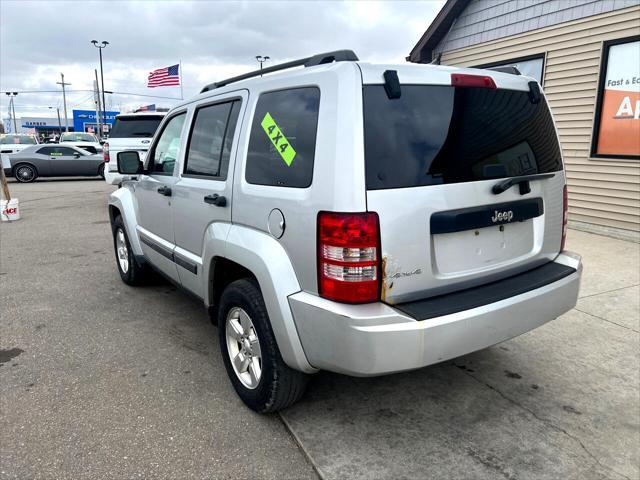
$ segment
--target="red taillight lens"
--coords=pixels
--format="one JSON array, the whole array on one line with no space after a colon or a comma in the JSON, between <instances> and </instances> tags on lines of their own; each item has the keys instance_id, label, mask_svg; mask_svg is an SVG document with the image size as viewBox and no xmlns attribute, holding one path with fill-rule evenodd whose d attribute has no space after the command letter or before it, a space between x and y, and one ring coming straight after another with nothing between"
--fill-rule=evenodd
<instances>
[{"instance_id":1,"label":"red taillight lens","mask_svg":"<svg viewBox=\"0 0 640 480\"><path fill-rule=\"evenodd\" d=\"M451 85L455 87L475 87L496 89L497 87L493 79L489 76L476 75L464 74L457 74L453 73L455 74L451 74Z\"/></svg>"},{"instance_id":2,"label":"red taillight lens","mask_svg":"<svg viewBox=\"0 0 640 480\"><path fill-rule=\"evenodd\" d=\"M108 143L104 143L103 148L103 152L104 162L107 163L110 161L109 149L109 145Z\"/></svg>"},{"instance_id":3,"label":"red taillight lens","mask_svg":"<svg viewBox=\"0 0 640 480\"><path fill-rule=\"evenodd\" d=\"M379 256L380 252L379 220L377 213L347 213L319 212L318 217L318 238L317 242L318 280L319 293L322 297L345 303L363 303L374 302L379 299L381 273Z\"/></svg>"},{"instance_id":4,"label":"red taillight lens","mask_svg":"<svg viewBox=\"0 0 640 480\"><path fill-rule=\"evenodd\" d=\"M562 234L560 251L563 251L565 246L567 232L568 218L568 196L567 187L568 186L564 185L563 190L563 213Z\"/></svg>"}]
</instances>

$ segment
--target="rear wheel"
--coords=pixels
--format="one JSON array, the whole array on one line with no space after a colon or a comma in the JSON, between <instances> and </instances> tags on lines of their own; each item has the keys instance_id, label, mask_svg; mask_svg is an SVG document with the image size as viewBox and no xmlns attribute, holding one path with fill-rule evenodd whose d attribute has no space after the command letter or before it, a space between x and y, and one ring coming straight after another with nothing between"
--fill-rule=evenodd
<instances>
[{"instance_id":1,"label":"rear wheel","mask_svg":"<svg viewBox=\"0 0 640 480\"><path fill-rule=\"evenodd\" d=\"M14 178L22 183L29 183L34 181L37 177L37 173L36 169L32 165L26 164L19 164L14 167L13 174Z\"/></svg>"},{"instance_id":2,"label":"rear wheel","mask_svg":"<svg viewBox=\"0 0 640 480\"><path fill-rule=\"evenodd\" d=\"M117 264L119 273L123 282L132 286L144 284L149 280L149 270L147 266L138 264L133 253L124 225L123 221L121 216L117 216L112 225L112 229L114 241L114 246Z\"/></svg>"},{"instance_id":3,"label":"rear wheel","mask_svg":"<svg viewBox=\"0 0 640 480\"><path fill-rule=\"evenodd\" d=\"M105 177L104 173L105 167L104 163L100 165L98 169L98 174L103 180Z\"/></svg>"},{"instance_id":4,"label":"rear wheel","mask_svg":"<svg viewBox=\"0 0 640 480\"><path fill-rule=\"evenodd\" d=\"M277 411L293 404L303 395L308 379L308 375L292 369L285 364L280 354L261 293L255 283L247 279L240 279L227 286L221 297L218 320L219 341L225 367L236 392L247 406L256 411L263 413Z\"/></svg>"}]
</instances>

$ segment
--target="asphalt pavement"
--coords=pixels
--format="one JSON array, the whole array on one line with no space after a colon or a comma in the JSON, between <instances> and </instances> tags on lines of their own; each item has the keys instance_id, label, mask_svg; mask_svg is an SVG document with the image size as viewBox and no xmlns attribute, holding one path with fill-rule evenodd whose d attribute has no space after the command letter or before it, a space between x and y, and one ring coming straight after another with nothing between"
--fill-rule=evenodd
<instances>
[{"instance_id":1,"label":"asphalt pavement","mask_svg":"<svg viewBox=\"0 0 640 480\"><path fill-rule=\"evenodd\" d=\"M578 308L539 329L489 349L417 371L377 378L359 379L323 372L314 376L304 399L280 415L259 416L244 407L231 387L219 354L216 332L200 303L163 281L144 288L128 288L120 280L116 270L106 204L111 187L98 180L50 180L28 185L11 184L12 193L20 199L22 220L0 226L0 478L45 479L115 478L352 479L566 479L639 479L640 471L639 325L640 245L570 229L568 247L582 254L586 265Z\"/></svg>"}]
</instances>

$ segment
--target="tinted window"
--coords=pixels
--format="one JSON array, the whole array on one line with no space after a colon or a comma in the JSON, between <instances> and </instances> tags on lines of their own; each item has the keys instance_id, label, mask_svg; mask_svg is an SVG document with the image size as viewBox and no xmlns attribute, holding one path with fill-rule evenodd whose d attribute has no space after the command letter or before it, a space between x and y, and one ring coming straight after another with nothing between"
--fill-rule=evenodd
<instances>
[{"instance_id":1,"label":"tinted window","mask_svg":"<svg viewBox=\"0 0 640 480\"><path fill-rule=\"evenodd\" d=\"M528 92L479 88L456 88L449 86L425 86L403 85L400 99L388 99L383 86L364 86L364 127L367 189L397 188L474 181L557 171L562 168L560 150L550 112L543 97L537 105L530 102Z\"/></svg>"},{"instance_id":2,"label":"tinted window","mask_svg":"<svg viewBox=\"0 0 640 480\"><path fill-rule=\"evenodd\" d=\"M171 118L165 126L156 144L150 157L148 168L150 173L173 174L175 164L179 157L180 151L180 138L186 114L182 113Z\"/></svg>"},{"instance_id":3,"label":"tinted window","mask_svg":"<svg viewBox=\"0 0 640 480\"><path fill-rule=\"evenodd\" d=\"M109 134L109 138L152 137L157 129L163 118L162 116L140 116L136 117L117 117L115 123Z\"/></svg>"},{"instance_id":4,"label":"tinted window","mask_svg":"<svg viewBox=\"0 0 640 480\"><path fill-rule=\"evenodd\" d=\"M320 91L316 88L301 88L262 94L258 100L251 130L246 168L246 181L254 184L293 187L308 187L312 180L320 96Z\"/></svg>"},{"instance_id":5,"label":"tinted window","mask_svg":"<svg viewBox=\"0 0 640 480\"><path fill-rule=\"evenodd\" d=\"M77 153L81 153L73 149L65 147L43 147L38 150L37 153L45 155L56 156L72 156Z\"/></svg>"},{"instance_id":6,"label":"tinted window","mask_svg":"<svg viewBox=\"0 0 640 480\"><path fill-rule=\"evenodd\" d=\"M232 142L239 111L240 101L213 105L200 108L196 111L194 124L189 142L188 151L184 174L211 176L226 180Z\"/></svg>"},{"instance_id":7,"label":"tinted window","mask_svg":"<svg viewBox=\"0 0 640 480\"><path fill-rule=\"evenodd\" d=\"M64 133L60 141L63 142L98 142L97 138L93 134L83 133Z\"/></svg>"}]
</instances>

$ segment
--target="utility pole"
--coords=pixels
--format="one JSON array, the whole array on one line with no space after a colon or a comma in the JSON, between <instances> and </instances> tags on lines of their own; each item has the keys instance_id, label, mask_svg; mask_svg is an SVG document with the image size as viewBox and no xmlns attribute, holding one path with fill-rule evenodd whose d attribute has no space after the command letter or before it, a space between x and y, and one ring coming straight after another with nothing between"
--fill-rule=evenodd
<instances>
[{"instance_id":1,"label":"utility pole","mask_svg":"<svg viewBox=\"0 0 640 480\"><path fill-rule=\"evenodd\" d=\"M58 123L59 131L59 137L61 137L62 133L61 122L60 111L59 107L56 107ZM47 108L51 109L55 108L50 106Z\"/></svg>"},{"instance_id":2,"label":"utility pole","mask_svg":"<svg viewBox=\"0 0 640 480\"><path fill-rule=\"evenodd\" d=\"M70 85L72 84L68 83L65 83L64 80L64 75L65 74L61 73L61 82L55 82L58 84L62 85L63 101L64 106L65 128L65 132L68 132L68 120L66 102L66 97L65 86Z\"/></svg>"},{"instance_id":3,"label":"utility pole","mask_svg":"<svg viewBox=\"0 0 640 480\"><path fill-rule=\"evenodd\" d=\"M14 97L18 95L18 92L6 92L6 95L10 97L10 102L9 106L10 110L9 113L13 120L13 124L14 128L13 129L13 133L18 133L17 130L17 125L15 112Z\"/></svg>"}]
</instances>

